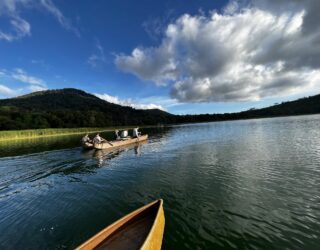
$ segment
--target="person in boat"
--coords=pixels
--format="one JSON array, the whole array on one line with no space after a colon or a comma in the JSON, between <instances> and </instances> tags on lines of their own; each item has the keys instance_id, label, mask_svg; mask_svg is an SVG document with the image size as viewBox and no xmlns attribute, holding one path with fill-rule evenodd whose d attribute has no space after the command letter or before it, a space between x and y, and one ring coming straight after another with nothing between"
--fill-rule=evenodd
<instances>
[{"instance_id":1,"label":"person in boat","mask_svg":"<svg viewBox=\"0 0 320 250\"><path fill-rule=\"evenodd\" d=\"M141 132L137 131L140 129L138 128L139 127L133 129L133 138L138 138L141 134Z\"/></svg>"},{"instance_id":2,"label":"person in boat","mask_svg":"<svg viewBox=\"0 0 320 250\"><path fill-rule=\"evenodd\" d=\"M120 140L121 138L119 134L119 130L115 130L115 135L114 133L115 140Z\"/></svg>"},{"instance_id":3,"label":"person in boat","mask_svg":"<svg viewBox=\"0 0 320 250\"><path fill-rule=\"evenodd\" d=\"M99 135L99 132L93 139L93 143L97 143L98 144L103 142L106 141L106 140Z\"/></svg>"},{"instance_id":4,"label":"person in boat","mask_svg":"<svg viewBox=\"0 0 320 250\"><path fill-rule=\"evenodd\" d=\"M92 141L87 133L81 140L83 144L86 143L91 143Z\"/></svg>"},{"instance_id":5,"label":"person in boat","mask_svg":"<svg viewBox=\"0 0 320 250\"><path fill-rule=\"evenodd\" d=\"M127 130L123 130L121 133L121 138L127 138L128 136L128 131Z\"/></svg>"}]
</instances>

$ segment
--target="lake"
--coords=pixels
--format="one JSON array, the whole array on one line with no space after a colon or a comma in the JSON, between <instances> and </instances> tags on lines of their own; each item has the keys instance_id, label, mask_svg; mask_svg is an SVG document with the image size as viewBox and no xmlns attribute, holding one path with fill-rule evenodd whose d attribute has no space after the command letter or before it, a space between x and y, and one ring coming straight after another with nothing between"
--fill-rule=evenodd
<instances>
[{"instance_id":1,"label":"lake","mask_svg":"<svg viewBox=\"0 0 320 250\"><path fill-rule=\"evenodd\" d=\"M117 219L147 203L159 198L163 198L166 221L163 249L320 249L320 115L306 116L182 125L155 129L144 129L150 136L148 143L124 148L112 152L98 151L83 151L79 146L79 136L63 137L0 143L0 249L69 249L75 247Z\"/></svg>"}]
</instances>

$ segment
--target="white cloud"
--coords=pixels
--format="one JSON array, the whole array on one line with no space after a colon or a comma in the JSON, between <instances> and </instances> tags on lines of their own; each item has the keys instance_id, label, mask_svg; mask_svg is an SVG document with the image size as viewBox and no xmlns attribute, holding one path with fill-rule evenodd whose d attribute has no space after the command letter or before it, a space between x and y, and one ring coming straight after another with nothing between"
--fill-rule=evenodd
<instances>
[{"instance_id":1,"label":"white cloud","mask_svg":"<svg viewBox=\"0 0 320 250\"><path fill-rule=\"evenodd\" d=\"M279 1L257 0L244 7L236 1L232 1L223 9L222 13L212 12L208 16L201 14L193 16L185 14L167 26L165 34L159 46L146 48L140 47L135 48L130 55L118 54L115 59L115 64L122 70L133 74L144 80L151 81L158 85L164 84L171 85L171 96L182 102L250 101L257 100L269 96L287 95L314 90L319 90L320 74L320 30L316 13L320 11L320 2L315 0L299 1L293 1L295 5L284 5L290 0L281 0L283 6L292 6L287 9L278 7Z\"/></svg>"},{"instance_id":2,"label":"white cloud","mask_svg":"<svg viewBox=\"0 0 320 250\"><path fill-rule=\"evenodd\" d=\"M95 94L97 97L101 99L111 103L120 105L125 106L131 107L137 109L155 109L166 110L162 105L153 103L145 103L143 99L138 100L126 99L120 99L120 98L116 96L112 96L107 94Z\"/></svg>"},{"instance_id":3,"label":"white cloud","mask_svg":"<svg viewBox=\"0 0 320 250\"><path fill-rule=\"evenodd\" d=\"M0 17L4 21L8 21L5 30L0 29L0 40L5 40L9 42L23 38L31 35L31 27L30 23L21 16L22 10L27 9L34 9L45 10L54 16L64 29L74 32L79 38L80 34L78 29L72 25L70 20L64 16L62 12L55 6L51 0L0 0Z\"/></svg>"},{"instance_id":4,"label":"white cloud","mask_svg":"<svg viewBox=\"0 0 320 250\"><path fill-rule=\"evenodd\" d=\"M95 53L94 53L88 58L88 62L93 68L97 67L100 63L105 63L106 61L106 59L103 47L101 45L100 41L97 39L95 43Z\"/></svg>"},{"instance_id":5,"label":"white cloud","mask_svg":"<svg viewBox=\"0 0 320 250\"><path fill-rule=\"evenodd\" d=\"M19 81L33 85L35 85L43 87L45 86L45 82L41 79L33 76L28 75L23 69L17 68L12 73L12 78Z\"/></svg>"},{"instance_id":6,"label":"white cloud","mask_svg":"<svg viewBox=\"0 0 320 250\"><path fill-rule=\"evenodd\" d=\"M1 1L0 2L0 16L3 20L4 21L8 20L8 22L5 30L1 29L0 30L0 40L5 40L10 42L24 37L26 36L30 36L31 34L31 27L30 23L21 17L17 9L21 6L27 7L31 1L27 0L19 0L21 1L13 0L3 0Z\"/></svg>"},{"instance_id":7,"label":"white cloud","mask_svg":"<svg viewBox=\"0 0 320 250\"><path fill-rule=\"evenodd\" d=\"M31 34L31 27L29 23L25 20L21 18L18 16L12 16L10 20L8 26L7 24L8 28L6 31L0 30L0 40L5 40L10 42L14 40L16 40L22 38L26 36L30 36Z\"/></svg>"},{"instance_id":8,"label":"white cloud","mask_svg":"<svg viewBox=\"0 0 320 250\"><path fill-rule=\"evenodd\" d=\"M41 0L42 7L44 8L55 17L62 26L67 30L69 30L73 32L79 37L80 37L80 33L78 29L72 25L69 19L65 17L61 11L55 6L51 0Z\"/></svg>"},{"instance_id":9,"label":"white cloud","mask_svg":"<svg viewBox=\"0 0 320 250\"><path fill-rule=\"evenodd\" d=\"M1 0L0 3L0 15L5 14L9 14L7 15L14 13L18 11L19 7L24 6L24 7L28 7L31 3L32 5L32 0Z\"/></svg>"},{"instance_id":10,"label":"white cloud","mask_svg":"<svg viewBox=\"0 0 320 250\"><path fill-rule=\"evenodd\" d=\"M43 86L35 85L30 85L30 87L29 85L27 89L31 92L34 92L47 90L47 88Z\"/></svg>"},{"instance_id":11,"label":"white cloud","mask_svg":"<svg viewBox=\"0 0 320 250\"><path fill-rule=\"evenodd\" d=\"M12 82L16 80L25 84L23 86L12 88L14 87L8 87L9 84L4 85L0 84L0 93L1 97L11 97L18 96L22 94L33 92L46 90L47 88L45 81L37 77L32 76L30 75L24 70L20 68L17 68L11 71L5 69L1 69L0 71L0 75L1 79L6 80L10 82Z\"/></svg>"},{"instance_id":12,"label":"white cloud","mask_svg":"<svg viewBox=\"0 0 320 250\"><path fill-rule=\"evenodd\" d=\"M0 84L0 95L8 97L16 95L16 91L4 85Z\"/></svg>"},{"instance_id":13,"label":"white cloud","mask_svg":"<svg viewBox=\"0 0 320 250\"><path fill-rule=\"evenodd\" d=\"M223 10L224 14L231 15L236 13L239 9L239 3L236 1L230 1L224 8Z\"/></svg>"},{"instance_id":14,"label":"white cloud","mask_svg":"<svg viewBox=\"0 0 320 250\"><path fill-rule=\"evenodd\" d=\"M175 80L177 77L177 65L175 64L173 52L170 45L165 43L158 48L135 48L130 56L122 55L116 55L115 64L116 62L117 67L126 72L134 74L141 79L153 81L158 85L165 85L167 80Z\"/></svg>"}]
</instances>

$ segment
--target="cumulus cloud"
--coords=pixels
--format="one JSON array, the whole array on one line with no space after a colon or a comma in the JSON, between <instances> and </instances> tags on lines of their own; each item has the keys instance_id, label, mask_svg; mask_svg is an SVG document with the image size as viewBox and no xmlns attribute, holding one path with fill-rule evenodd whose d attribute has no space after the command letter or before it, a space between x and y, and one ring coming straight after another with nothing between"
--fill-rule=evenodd
<instances>
[{"instance_id":1,"label":"cumulus cloud","mask_svg":"<svg viewBox=\"0 0 320 250\"><path fill-rule=\"evenodd\" d=\"M171 49L165 45L158 48L135 48L130 56L122 55L116 55L115 63L122 71L134 74L140 78L145 80L149 80L154 82L158 85L164 85L166 80L174 80L177 78L178 74L175 62L174 61L173 51L169 50Z\"/></svg>"},{"instance_id":2,"label":"cumulus cloud","mask_svg":"<svg viewBox=\"0 0 320 250\"><path fill-rule=\"evenodd\" d=\"M40 10L44 10L53 15L61 25L64 28L73 32L78 36L80 36L80 33L78 29L72 25L70 20L64 16L62 12L55 6L51 0L0 0L0 18L5 22L7 22L5 30L0 29L0 40L5 40L10 42L31 35L31 26L29 22L21 16L22 9L36 8Z\"/></svg>"},{"instance_id":3,"label":"cumulus cloud","mask_svg":"<svg viewBox=\"0 0 320 250\"><path fill-rule=\"evenodd\" d=\"M158 104L150 103L145 103L143 99L136 100L128 99L120 99L120 98L116 96L112 96L107 94L95 94L97 97L110 103L117 104L122 106L126 106L131 107L137 109L155 109L166 110L164 107Z\"/></svg>"},{"instance_id":4,"label":"cumulus cloud","mask_svg":"<svg viewBox=\"0 0 320 250\"><path fill-rule=\"evenodd\" d=\"M182 102L250 101L272 96L286 95L318 89L320 78L320 29L318 23L317 14L320 10L320 2L316 0L297 1L282 0L278 1L254 0L246 5L240 1L232 1L220 12L214 11L207 15L201 14L193 16L185 14L167 26L166 32L159 46L155 47L136 47L130 55L118 54L115 59L115 65L125 72L131 73L144 80L151 81L159 85L171 85L171 96Z\"/></svg>"},{"instance_id":5,"label":"cumulus cloud","mask_svg":"<svg viewBox=\"0 0 320 250\"><path fill-rule=\"evenodd\" d=\"M238 1L230 1L223 9L224 14L231 15L237 12L239 9L240 8L239 5Z\"/></svg>"}]
</instances>

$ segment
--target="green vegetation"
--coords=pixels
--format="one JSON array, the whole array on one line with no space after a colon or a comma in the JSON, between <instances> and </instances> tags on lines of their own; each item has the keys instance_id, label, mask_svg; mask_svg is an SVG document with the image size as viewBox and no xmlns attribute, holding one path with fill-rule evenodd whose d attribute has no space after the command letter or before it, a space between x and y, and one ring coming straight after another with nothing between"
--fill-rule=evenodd
<instances>
[{"instance_id":1,"label":"green vegetation","mask_svg":"<svg viewBox=\"0 0 320 250\"><path fill-rule=\"evenodd\" d=\"M75 134L74 135L62 136L48 136L34 137L19 139L12 139L0 140L0 157L14 156L26 154L46 151L51 150L68 148L70 144L72 146L79 145L80 139L83 135Z\"/></svg>"},{"instance_id":2,"label":"green vegetation","mask_svg":"<svg viewBox=\"0 0 320 250\"><path fill-rule=\"evenodd\" d=\"M61 90L54 90L39 92L16 98L0 100L0 130L38 129L49 128L67 128L90 127L112 127L117 126L140 125L138 126L169 123L173 123L175 116L160 110L137 110L130 107L125 107L118 105L112 104L100 99L95 96L76 89L65 89Z\"/></svg>"},{"instance_id":3,"label":"green vegetation","mask_svg":"<svg viewBox=\"0 0 320 250\"><path fill-rule=\"evenodd\" d=\"M6 138L20 138L70 134L101 131L105 128L109 130L115 127L123 126L148 126L160 124L172 124L196 122L206 122L258 118L297 115L313 114L320 113L320 95L300 99L295 101L278 104L267 108L250 110L236 113L191 115L174 115L157 109L149 110L138 110L131 108L109 103L83 91L75 89L64 89L38 92L16 98L0 100L0 130L11 130L0 132L0 140Z\"/></svg>"},{"instance_id":4,"label":"green vegetation","mask_svg":"<svg viewBox=\"0 0 320 250\"><path fill-rule=\"evenodd\" d=\"M18 130L14 130L0 131L0 142L6 140L11 140L35 138L43 137L58 136L76 135L79 134L105 132L109 131L113 131L116 129L132 129L132 127L110 127L106 128L64 128L56 129L58 128L40 129Z\"/></svg>"},{"instance_id":5,"label":"green vegetation","mask_svg":"<svg viewBox=\"0 0 320 250\"><path fill-rule=\"evenodd\" d=\"M52 129L36 129L22 130L18 130L0 131L0 140L9 140L20 139L29 138L44 137L62 135L81 134L86 133L90 133L106 131L111 130L110 128L71 128L73 129L65 128L61 128L59 129L56 128Z\"/></svg>"}]
</instances>

